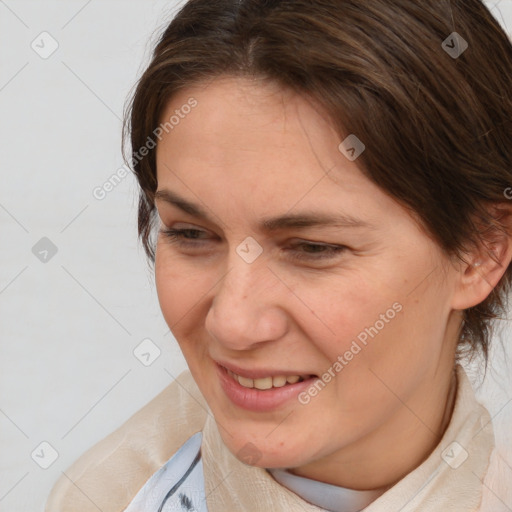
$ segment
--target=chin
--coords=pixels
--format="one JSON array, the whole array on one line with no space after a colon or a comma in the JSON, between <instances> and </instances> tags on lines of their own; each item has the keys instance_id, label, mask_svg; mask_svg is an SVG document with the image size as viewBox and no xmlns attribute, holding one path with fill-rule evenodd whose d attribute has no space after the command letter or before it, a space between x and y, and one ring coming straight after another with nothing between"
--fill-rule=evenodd
<instances>
[{"instance_id":1,"label":"chin","mask_svg":"<svg viewBox=\"0 0 512 512\"><path fill-rule=\"evenodd\" d=\"M273 443L267 439L259 439L252 437L234 439L226 434L225 437L221 434L224 444L235 457L242 462L250 466L265 468L284 468L301 466L309 462L309 457L304 452L304 444L294 445L277 440Z\"/></svg>"}]
</instances>

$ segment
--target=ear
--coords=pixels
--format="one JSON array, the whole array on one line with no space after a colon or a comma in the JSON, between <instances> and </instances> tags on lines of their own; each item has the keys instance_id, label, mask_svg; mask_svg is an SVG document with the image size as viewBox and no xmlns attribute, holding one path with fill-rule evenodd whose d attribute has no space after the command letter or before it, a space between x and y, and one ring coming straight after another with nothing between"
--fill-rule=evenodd
<instances>
[{"instance_id":1,"label":"ear","mask_svg":"<svg viewBox=\"0 0 512 512\"><path fill-rule=\"evenodd\" d=\"M466 254L466 263L462 263L457 267L458 273L456 280L456 289L453 296L452 309L461 310L476 306L485 300L496 286L506 271L512 259L512 203L496 203L487 209L496 220L507 230L507 234L494 227L486 234L484 243L473 251Z\"/></svg>"}]
</instances>

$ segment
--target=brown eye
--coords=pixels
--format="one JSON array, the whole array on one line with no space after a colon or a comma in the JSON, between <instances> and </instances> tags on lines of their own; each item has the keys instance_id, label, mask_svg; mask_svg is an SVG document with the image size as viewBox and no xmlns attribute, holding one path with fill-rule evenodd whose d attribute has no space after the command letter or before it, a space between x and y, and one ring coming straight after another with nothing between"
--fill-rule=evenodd
<instances>
[{"instance_id":1,"label":"brown eye","mask_svg":"<svg viewBox=\"0 0 512 512\"><path fill-rule=\"evenodd\" d=\"M347 247L324 244L319 244L304 242L292 245L293 258L300 259L319 260L332 258L347 250Z\"/></svg>"},{"instance_id":2,"label":"brown eye","mask_svg":"<svg viewBox=\"0 0 512 512\"><path fill-rule=\"evenodd\" d=\"M195 246L202 245L204 241L208 237L203 237L203 235L207 235L207 232L202 230L190 228L186 229L181 229L169 228L165 227L161 228L159 232L170 241L178 245L185 246Z\"/></svg>"}]
</instances>

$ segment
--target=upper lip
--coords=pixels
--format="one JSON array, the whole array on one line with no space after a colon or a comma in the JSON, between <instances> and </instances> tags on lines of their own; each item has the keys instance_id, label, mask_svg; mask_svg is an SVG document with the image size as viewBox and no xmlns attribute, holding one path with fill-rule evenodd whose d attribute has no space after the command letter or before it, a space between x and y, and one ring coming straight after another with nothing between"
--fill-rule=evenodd
<instances>
[{"instance_id":1,"label":"upper lip","mask_svg":"<svg viewBox=\"0 0 512 512\"><path fill-rule=\"evenodd\" d=\"M312 374L308 372L292 371L287 370L265 369L245 369L238 366L234 364L223 361L215 360L218 365L225 368L238 375L247 378L254 379L258 379L267 377L288 376L311 376Z\"/></svg>"}]
</instances>

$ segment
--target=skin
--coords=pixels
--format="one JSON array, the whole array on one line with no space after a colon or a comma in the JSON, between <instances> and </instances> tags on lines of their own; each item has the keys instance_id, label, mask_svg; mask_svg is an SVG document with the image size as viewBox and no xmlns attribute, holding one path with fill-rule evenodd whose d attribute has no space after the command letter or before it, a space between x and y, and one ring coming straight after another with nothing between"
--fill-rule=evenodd
<instances>
[{"instance_id":1,"label":"skin","mask_svg":"<svg viewBox=\"0 0 512 512\"><path fill-rule=\"evenodd\" d=\"M449 397L454 385L454 356L462 310L482 302L499 280L512 256L508 239L497 250L502 265L494 264L485 252L467 254L470 260L482 262L477 268L448 258L405 209L360 173L358 159L351 163L338 149L341 140L323 111L301 96L265 81L223 76L205 85L192 86L172 97L161 117L166 120L193 95L199 105L159 142L157 149L157 190L170 190L205 209L211 220L199 219L160 199L155 200L162 226L200 230L200 240L189 240L185 247L160 233L158 237L155 267L157 291L163 315L179 344L193 376L212 411L225 444L235 456L249 441L260 451L258 467L285 467L299 475L352 489L385 489L419 465L437 445L450 417L454 403ZM345 352L360 332L375 323L396 302L403 308L306 406L294 400L274 412L253 412L236 407L225 395L219 383L213 359L227 360L244 368L286 369L295 373L321 375ZM310 211L332 215L352 215L372 224L373 228L308 227L269 233L260 230L261 218ZM250 265L238 255L235 248L250 235L264 250ZM324 259L315 259L300 242L346 246L345 250Z\"/></svg>"}]
</instances>

